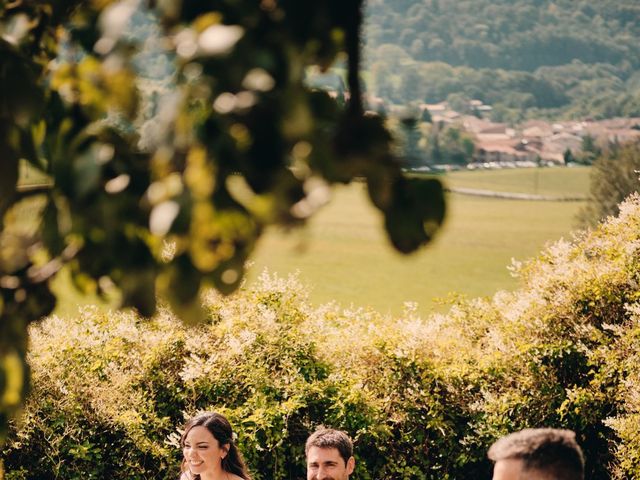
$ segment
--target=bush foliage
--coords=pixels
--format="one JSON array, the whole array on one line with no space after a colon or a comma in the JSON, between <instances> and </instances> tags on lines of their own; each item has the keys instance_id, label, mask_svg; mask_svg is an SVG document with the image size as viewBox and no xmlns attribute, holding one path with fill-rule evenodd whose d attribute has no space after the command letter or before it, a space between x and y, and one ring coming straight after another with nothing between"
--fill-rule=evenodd
<instances>
[{"instance_id":1,"label":"bush foliage","mask_svg":"<svg viewBox=\"0 0 640 480\"><path fill-rule=\"evenodd\" d=\"M551 426L574 428L587 456L588 479L640 477L640 438L636 432L640 414L640 196L635 195L622 204L619 216L576 238L551 244L539 257L512 267L521 278L521 289L498 293L492 298L460 301L448 313L424 319L416 315L415 305L409 303L402 318L389 318L367 309L345 310L334 304L311 308L305 290L295 278L281 279L264 272L259 281L229 299L210 292L204 302L209 320L205 325L187 328L166 309L147 322L130 313L106 314L87 308L76 318L50 318L33 328L31 362L34 386L21 424L15 427L3 455L9 479L77 478L176 479L179 462L178 429L185 416L201 409L215 409L227 415L239 434L239 443L257 480L304 478L304 439L319 423L347 430L355 438L358 479L441 479L490 478L486 449L498 436L525 427Z\"/></svg>"},{"instance_id":2,"label":"bush foliage","mask_svg":"<svg viewBox=\"0 0 640 480\"><path fill-rule=\"evenodd\" d=\"M640 187L640 140L620 144L616 142L609 145L594 158L592 167L589 201L579 215L581 222L586 225L594 225L608 216L616 216L619 211L619 204L630 194L637 191Z\"/></svg>"}]
</instances>

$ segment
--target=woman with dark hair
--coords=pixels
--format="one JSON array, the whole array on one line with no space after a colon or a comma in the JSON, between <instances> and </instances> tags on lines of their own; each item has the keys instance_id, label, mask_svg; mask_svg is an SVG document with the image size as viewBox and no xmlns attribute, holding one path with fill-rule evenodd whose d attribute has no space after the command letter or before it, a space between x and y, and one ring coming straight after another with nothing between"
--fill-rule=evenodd
<instances>
[{"instance_id":1,"label":"woman with dark hair","mask_svg":"<svg viewBox=\"0 0 640 480\"><path fill-rule=\"evenodd\" d=\"M240 453L235 445L231 425L225 417L215 412L207 412L195 416L186 423L180 443L183 449L182 475L179 480L251 480L244 462Z\"/></svg>"}]
</instances>

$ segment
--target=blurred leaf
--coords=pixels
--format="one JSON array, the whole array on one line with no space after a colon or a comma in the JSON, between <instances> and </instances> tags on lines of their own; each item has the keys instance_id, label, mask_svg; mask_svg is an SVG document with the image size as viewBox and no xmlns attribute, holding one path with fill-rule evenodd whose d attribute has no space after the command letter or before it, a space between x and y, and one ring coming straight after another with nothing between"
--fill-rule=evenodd
<instances>
[{"instance_id":1,"label":"blurred leaf","mask_svg":"<svg viewBox=\"0 0 640 480\"><path fill-rule=\"evenodd\" d=\"M41 171L43 171L45 166L37 150L37 145L34 136L36 133L32 129L28 129L21 131L20 144L20 150L21 158L25 159L29 164Z\"/></svg>"},{"instance_id":2,"label":"blurred leaf","mask_svg":"<svg viewBox=\"0 0 640 480\"><path fill-rule=\"evenodd\" d=\"M401 178L394 184L394 195L391 205L385 212L385 226L390 239L395 248L402 253L411 253L431 240L444 220L445 210L444 193L441 183L435 179L409 179Z\"/></svg>"},{"instance_id":3,"label":"blurred leaf","mask_svg":"<svg viewBox=\"0 0 640 480\"><path fill-rule=\"evenodd\" d=\"M127 272L117 283L118 287L122 290L122 300L121 307L134 307L142 317L150 317L156 312L156 291L155 287L156 273L155 268L148 268L146 269L139 269Z\"/></svg>"},{"instance_id":4,"label":"blurred leaf","mask_svg":"<svg viewBox=\"0 0 640 480\"><path fill-rule=\"evenodd\" d=\"M384 125L382 118L375 116L367 116L354 118L350 115L345 114L338 125L338 129L334 141L335 152L338 156L338 161L335 162L334 173L336 181L349 181L356 176L367 175L370 169L386 168L390 166L399 172L399 165L387 164L392 159L390 152L392 137Z\"/></svg>"},{"instance_id":5,"label":"blurred leaf","mask_svg":"<svg viewBox=\"0 0 640 480\"><path fill-rule=\"evenodd\" d=\"M389 208L393 200L394 188L397 179L401 174L399 169L381 167L371 169L366 178L367 184L367 191L372 202L377 208L383 211Z\"/></svg>"},{"instance_id":6,"label":"blurred leaf","mask_svg":"<svg viewBox=\"0 0 640 480\"><path fill-rule=\"evenodd\" d=\"M51 313L55 307L56 303L56 298L51 291L47 282L43 282L41 283L30 286L27 291L27 295L22 308L24 317L30 321L35 321L43 318Z\"/></svg>"},{"instance_id":7,"label":"blurred leaf","mask_svg":"<svg viewBox=\"0 0 640 480\"><path fill-rule=\"evenodd\" d=\"M212 281L217 290L226 295L233 293L238 288L241 283L245 273L245 269L246 255L239 252L234 258L224 261L208 276Z\"/></svg>"},{"instance_id":8,"label":"blurred leaf","mask_svg":"<svg viewBox=\"0 0 640 480\"><path fill-rule=\"evenodd\" d=\"M172 305L177 303L184 305L198 300L198 294L200 290L202 275L191 263L188 255L181 255L175 259L162 275L162 280L165 284L162 289L163 294L171 300Z\"/></svg>"},{"instance_id":9,"label":"blurred leaf","mask_svg":"<svg viewBox=\"0 0 640 480\"><path fill-rule=\"evenodd\" d=\"M12 204L15 198L18 178L19 154L9 143L6 138L7 135L2 134L2 129L0 126L0 171L2 172L0 175L0 222L4 214Z\"/></svg>"},{"instance_id":10,"label":"blurred leaf","mask_svg":"<svg viewBox=\"0 0 640 480\"><path fill-rule=\"evenodd\" d=\"M24 127L42 111L44 98L41 90L36 84L36 77L33 64L6 41L0 38L0 119L3 123L8 121Z\"/></svg>"},{"instance_id":11,"label":"blurred leaf","mask_svg":"<svg viewBox=\"0 0 640 480\"><path fill-rule=\"evenodd\" d=\"M188 255L183 254L173 260L172 262L158 278L158 293L164 298L168 300L172 309L179 318L186 323L193 325L201 323L206 320L206 314L201 304L200 291L202 275L192 264Z\"/></svg>"},{"instance_id":12,"label":"blurred leaf","mask_svg":"<svg viewBox=\"0 0 640 480\"><path fill-rule=\"evenodd\" d=\"M56 256L61 253L65 246L63 238L60 234L58 214L58 210L53 199L48 199L47 203L44 209L42 217L42 239L52 255Z\"/></svg>"},{"instance_id":13,"label":"blurred leaf","mask_svg":"<svg viewBox=\"0 0 640 480\"><path fill-rule=\"evenodd\" d=\"M102 172L101 162L100 157L102 153L103 146L97 142L92 142L75 157L73 167L74 190L80 198L84 197L96 190L100 183Z\"/></svg>"},{"instance_id":14,"label":"blurred leaf","mask_svg":"<svg viewBox=\"0 0 640 480\"><path fill-rule=\"evenodd\" d=\"M407 178L404 187L413 198L419 212L425 224L435 224L436 226L433 232L441 225L445 218L446 206L443 187L441 182L437 179L433 178L426 179L420 178ZM425 226L428 234L430 229Z\"/></svg>"}]
</instances>

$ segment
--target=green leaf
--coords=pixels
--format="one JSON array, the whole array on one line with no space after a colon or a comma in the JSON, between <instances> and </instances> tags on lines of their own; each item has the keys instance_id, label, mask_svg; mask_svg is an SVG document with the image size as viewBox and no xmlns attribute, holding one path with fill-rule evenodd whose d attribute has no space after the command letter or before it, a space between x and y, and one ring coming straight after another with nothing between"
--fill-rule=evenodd
<instances>
[{"instance_id":1,"label":"green leaf","mask_svg":"<svg viewBox=\"0 0 640 480\"><path fill-rule=\"evenodd\" d=\"M172 303L187 304L198 298L201 283L202 275L192 264L188 255L182 255L176 258L170 267L168 273L168 288L166 292L172 300Z\"/></svg>"},{"instance_id":2,"label":"green leaf","mask_svg":"<svg viewBox=\"0 0 640 480\"><path fill-rule=\"evenodd\" d=\"M118 284L122 291L122 298L121 307L134 307L142 317L152 317L156 310L156 290L155 286L156 272L155 268L148 268L126 272Z\"/></svg>"},{"instance_id":3,"label":"green leaf","mask_svg":"<svg viewBox=\"0 0 640 480\"><path fill-rule=\"evenodd\" d=\"M395 185L393 199L390 206L385 212L385 226L390 239L395 248L402 253L408 254L414 251L431 240L443 222L445 213L444 193L441 183L435 179L411 179L399 178Z\"/></svg>"},{"instance_id":4,"label":"green leaf","mask_svg":"<svg viewBox=\"0 0 640 480\"><path fill-rule=\"evenodd\" d=\"M0 134L0 172L2 172L0 176L0 221L10 206L12 205L15 198L18 176L19 154L9 143L6 135Z\"/></svg>"},{"instance_id":5,"label":"green leaf","mask_svg":"<svg viewBox=\"0 0 640 480\"><path fill-rule=\"evenodd\" d=\"M22 307L24 317L30 322L38 320L50 314L56 306L56 298L51 291L47 282L43 282L31 286L28 290L27 295Z\"/></svg>"},{"instance_id":6,"label":"green leaf","mask_svg":"<svg viewBox=\"0 0 640 480\"><path fill-rule=\"evenodd\" d=\"M44 209L42 217L42 238L50 253L54 256L60 255L65 246L64 241L60 234L58 214L58 210L53 200L49 199Z\"/></svg>"},{"instance_id":7,"label":"green leaf","mask_svg":"<svg viewBox=\"0 0 640 480\"><path fill-rule=\"evenodd\" d=\"M246 255L238 251L238 254L229 260L221 262L221 264L208 276L213 282L216 289L226 296L237 290L241 283L245 273L245 269Z\"/></svg>"},{"instance_id":8,"label":"green leaf","mask_svg":"<svg viewBox=\"0 0 640 480\"><path fill-rule=\"evenodd\" d=\"M3 123L9 121L25 128L42 111L44 98L42 90L37 85L33 63L16 50L14 46L0 38L0 119Z\"/></svg>"},{"instance_id":9,"label":"green leaf","mask_svg":"<svg viewBox=\"0 0 640 480\"><path fill-rule=\"evenodd\" d=\"M189 255L183 254L173 259L172 262L158 278L158 293L169 302L171 308L178 317L187 324L194 325L202 323L206 320L206 314L201 304L200 291L202 276L201 272L196 269L191 262Z\"/></svg>"},{"instance_id":10,"label":"green leaf","mask_svg":"<svg viewBox=\"0 0 640 480\"><path fill-rule=\"evenodd\" d=\"M41 171L43 171L45 167L44 161L40 157L37 150L36 139L33 137L38 133L32 129L25 129L20 132L20 152L21 158L25 159L29 164Z\"/></svg>"},{"instance_id":11,"label":"green leaf","mask_svg":"<svg viewBox=\"0 0 640 480\"><path fill-rule=\"evenodd\" d=\"M372 168L366 178L367 184L367 190L372 203L379 209L383 211L387 210L393 201L394 190L394 186L401 173L398 169L385 168L381 166L377 168Z\"/></svg>"}]
</instances>

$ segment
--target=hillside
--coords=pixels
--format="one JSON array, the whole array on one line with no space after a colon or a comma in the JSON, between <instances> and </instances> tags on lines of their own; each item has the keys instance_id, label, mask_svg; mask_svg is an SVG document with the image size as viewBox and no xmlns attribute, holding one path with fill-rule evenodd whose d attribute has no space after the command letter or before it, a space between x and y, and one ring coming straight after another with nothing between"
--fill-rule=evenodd
<instances>
[{"instance_id":1,"label":"hillside","mask_svg":"<svg viewBox=\"0 0 640 480\"><path fill-rule=\"evenodd\" d=\"M640 53L637 49L637 39L640 34L640 5L634 0L604 0L600 2L565 0L370 0L368 4L368 41L373 48L386 43L397 44L406 50L416 61L441 61L454 65L464 65L476 68L496 68L532 71L542 66L562 65L578 60L584 63L610 63L618 66L628 62L633 69L640 67Z\"/></svg>"},{"instance_id":2,"label":"hillside","mask_svg":"<svg viewBox=\"0 0 640 480\"><path fill-rule=\"evenodd\" d=\"M386 99L398 103L417 99L429 102L443 101L452 94L497 104L500 114L534 111L535 116L593 117L634 116L640 112L640 53L636 47L640 34L640 6L633 0L591 2L564 0L551 1L547 0L372 0L368 2L366 27L367 55L371 72L371 91Z\"/></svg>"}]
</instances>

